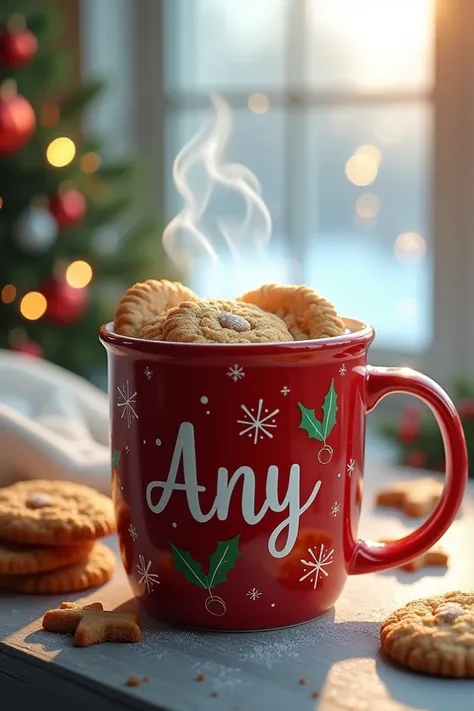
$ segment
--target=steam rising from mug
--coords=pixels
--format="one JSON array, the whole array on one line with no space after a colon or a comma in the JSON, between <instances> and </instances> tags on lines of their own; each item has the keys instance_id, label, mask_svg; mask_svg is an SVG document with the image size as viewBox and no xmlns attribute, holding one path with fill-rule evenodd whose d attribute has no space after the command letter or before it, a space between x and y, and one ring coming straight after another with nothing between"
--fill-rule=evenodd
<instances>
[{"instance_id":1,"label":"steam rising from mug","mask_svg":"<svg viewBox=\"0 0 474 711\"><path fill-rule=\"evenodd\" d=\"M182 210L172 219L163 232L163 246L168 256L178 268L189 268L195 259L207 255L215 264L219 263L217 239L207 236L201 223L214 191L218 188L231 191L243 201L243 220L236 222L224 216L216 220L218 232L225 241L234 260L241 258L244 250L253 254L263 252L271 237L272 226L270 213L261 196L261 187L255 175L245 166L235 163L223 163L223 153L232 130L232 116L229 105L219 96L212 95L211 99L215 114L212 126L205 125L184 146L175 159L172 172L175 185L184 202ZM197 189L190 186L190 171L198 167L204 175Z\"/></svg>"}]
</instances>

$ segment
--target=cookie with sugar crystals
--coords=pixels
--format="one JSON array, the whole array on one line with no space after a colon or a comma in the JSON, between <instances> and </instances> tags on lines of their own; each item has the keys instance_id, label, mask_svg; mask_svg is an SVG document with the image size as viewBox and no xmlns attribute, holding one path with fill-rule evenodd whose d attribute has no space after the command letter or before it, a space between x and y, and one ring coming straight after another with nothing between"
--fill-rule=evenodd
<instances>
[{"instance_id":1,"label":"cookie with sugar crystals","mask_svg":"<svg viewBox=\"0 0 474 711\"><path fill-rule=\"evenodd\" d=\"M294 341L292 336L283 320L273 314L265 312L257 306L231 300L208 299L193 302L187 301L159 316L144 327L141 332L142 338L162 341L229 344L236 343L253 343Z\"/></svg>"},{"instance_id":2,"label":"cookie with sugar crystals","mask_svg":"<svg viewBox=\"0 0 474 711\"><path fill-rule=\"evenodd\" d=\"M61 545L69 546L93 540L115 532L116 524L112 499L87 486L66 481L30 480L16 483L10 486L0 489L0 541L52 546Z\"/></svg>"},{"instance_id":3,"label":"cookie with sugar crystals","mask_svg":"<svg viewBox=\"0 0 474 711\"><path fill-rule=\"evenodd\" d=\"M0 575L30 574L53 570L72 564L87 557L92 546L92 541L80 545L47 547L41 546L34 546L10 543L0 543Z\"/></svg>"},{"instance_id":4,"label":"cookie with sugar crystals","mask_svg":"<svg viewBox=\"0 0 474 711\"><path fill-rule=\"evenodd\" d=\"M409 667L414 671L432 675L448 677L474 677L474 593L456 591L441 595L415 600L397 610L381 624L381 645L385 654L401 665Z\"/></svg>"},{"instance_id":5,"label":"cookie with sugar crystals","mask_svg":"<svg viewBox=\"0 0 474 711\"><path fill-rule=\"evenodd\" d=\"M342 335L346 329L344 323L338 315L334 306L328 301L308 287L302 286L267 284L257 289L246 293L238 297L239 301L255 304L265 311L273 313L284 320L294 340L318 339Z\"/></svg>"},{"instance_id":6,"label":"cookie with sugar crystals","mask_svg":"<svg viewBox=\"0 0 474 711\"><path fill-rule=\"evenodd\" d=\"M0 576L0 589L29 594L49 594L70 593L83 590L103 584L111 578L115 568L116 561L115 556L111 549L98 541L93 547L88 558L76 563L56 570L35 574Z\"/></svg>"},{"instance_id":7,"label":"cookie with sugar crystals","mask_svg":"<svg viewBox=\"0 0 474 711\"><path fill-rule=\"evenodd\" d=\"M178 305L184 301L195 301L199 297L191 290L178 282L171 282L167 280L158 281L150 279L144 282L138 283L129 288L118 304L114 318L114 326L115 332L121 335L133 337L139 337L143 326L160 314Z\"/></svg>"}]
</instances>

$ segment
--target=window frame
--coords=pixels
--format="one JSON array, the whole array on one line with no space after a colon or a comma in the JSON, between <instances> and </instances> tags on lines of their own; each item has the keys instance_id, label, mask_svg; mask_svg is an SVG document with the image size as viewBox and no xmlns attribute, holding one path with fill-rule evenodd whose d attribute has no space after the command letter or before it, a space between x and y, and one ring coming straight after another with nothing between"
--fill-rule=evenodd
<instances>
[{"instance_id":1,"label":"window frame","mask_svg":"<svg viewBox=\"0 0 474 711\"><path fill-rule=\"evenodd\" d=\"M470 139L470 130L474 124L474 94L470 89L474 84L474 4L469 0L436 0L435 41L435 82L433 91L378 92L372 91L355 96L342 92L319 91L310 97L312 105L383 104L416 100L430 102L433 108L433 136L429 217L433 239L433 342L427 350L419 353L377 347L376 340L370 354L371 363L379 365L403 365L422 370L448 387L452 375L474 373L474 333L470 306L474 301L474 236L474 200L469 186L474 185L474 143ZM133 77L128 99L133 103L133 146L146 162L149 203L151 213L162 219L165 212L164 140L166 119L170 112L184 107L181 96L165 93L163 45L164 29L163 2L155 0L122 0L130 5ZM289 126L292 137L292 150L286 160L289 171L299 161L304 145L295 150L295 139L303 144L301 132ZM291 210L291 196L288 223L289 233L295 235L302 235L300 210ZM185 108L208 105L206 97L188 94ZM232 105L247 105L248 93L226 94ZM287 106L302 105L299 92L288 92ZM301 14L292 13L290 32L298 33ZM298 76L298 58L290 58L289 76ZM271 104L281 103L281 97L268 92Z\"/></svg>"}]
</instances>

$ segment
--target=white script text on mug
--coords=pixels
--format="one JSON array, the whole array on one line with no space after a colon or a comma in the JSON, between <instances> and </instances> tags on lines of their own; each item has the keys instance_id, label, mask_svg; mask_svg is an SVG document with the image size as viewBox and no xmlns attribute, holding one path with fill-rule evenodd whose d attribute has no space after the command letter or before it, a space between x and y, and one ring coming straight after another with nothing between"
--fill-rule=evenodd
<instances>
[{"instance_id":1,"label":"white script text on mug","mask_svg":"<svg viewBox=\"0 0 474 711\"><path fill-rule=\"evenodd\" d=\"M164 511L174 491L185 491L189 510L195 521L205 523L215 516L220 520L227 520L232 495L238 481L242 476L243 480L241 503L243 519L251 526L260 522L269 510L280 513L287 512L286 516L270 535L268 542L268 550L273 557L282 558L288 555L294 547L298 534L300 517L316 499L322 482L317 480L312 492L304 504L300 506L300 465L291 464L286 495L280 503L278 493L279 468L275 465L270 465L267 472L265 501L260 510L255 512L255 473L251 467L243 466L237 468L230 478L228 470L224 467L218 467L217 478L216 497L208 513L203 513L198 496L207 489L198 483L198 476L195 447L194 426L188 422L183 422L180 426L167 479L166 481L153 481L148 484L146 491L146 502L152 512L159 513ZM285 544L281 549L277 549L277 540L286 529L287 533ZM183 463L184 483L176 483L181 459ZM152 500L155 489L162 489L160 499L154 504Z\"/></svg>"}]
</instances>

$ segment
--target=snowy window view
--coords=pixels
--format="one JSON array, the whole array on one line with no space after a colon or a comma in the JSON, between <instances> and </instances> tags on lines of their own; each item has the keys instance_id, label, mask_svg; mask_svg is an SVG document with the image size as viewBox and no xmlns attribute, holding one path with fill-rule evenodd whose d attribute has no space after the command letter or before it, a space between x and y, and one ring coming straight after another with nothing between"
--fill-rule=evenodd
<instances>
[{"instance_id":1,"label":"snowy window view","mask_svg":"<svg viewBox=\"0 0 474 711\"><path fill-rule=\"evenodd\" d=\"M261 185L261 195L272 217L273 235L263 257L248 249L237 268L224 244L218 249L222 268L211 270L205 265L193 273L194 287L204 296L233 296L265 281L307 283L337 304L339 312L371 322L377 330L379 347L416 352L424 351L432 340L432 241L430 220L429 179L431 171L434 7L432 0L192 0L167 0L165 12L165 88L168 108L166 123L166 218L171 219L180 209L180 200L171 176L173 160L210 114L209 94L216 91L230 104L234 127L226 149L226 160L244 165L254 173ZM210 209L231 214L236 207L226 197L210 203Z\"/></svg>"}]
</instances>

